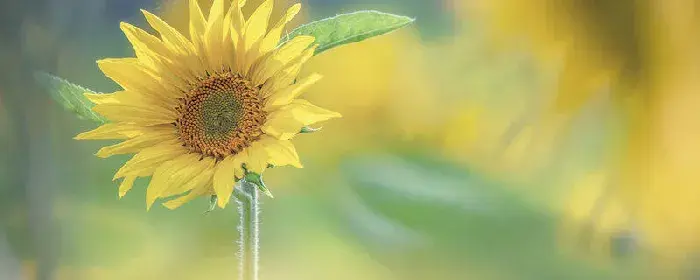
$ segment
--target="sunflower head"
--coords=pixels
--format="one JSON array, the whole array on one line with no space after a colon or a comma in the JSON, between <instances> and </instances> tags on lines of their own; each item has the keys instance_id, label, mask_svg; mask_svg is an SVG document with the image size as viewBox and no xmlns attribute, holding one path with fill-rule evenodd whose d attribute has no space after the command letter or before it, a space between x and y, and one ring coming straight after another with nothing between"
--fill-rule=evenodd
<instances>
[{"instance_id":1,"label":"sunflower head","mask_svg":"<svg viewBox=\"0 0 700 280\"><path fill-rule=\"evenodd\" d=\"M229 73L217 74L201 81L201 85L190 92L177 107L179 117L174 122L185 146L197 153L222 159L227 156L239 153L260 137L263 133L261 129L266 117L258 88L253 86L251 82L240 76Z\"/></svg>"},{"instance_id":2,"label":"sunflower head","mask_svg":"<svg viewBox=\"0 0 700 280\"><path fill-rule=\"evenodd\" d=\"M201 11L197 0L189 0L189 36L184 35L153 14L143 11L148 22L160 35L155 36L126 22L120 25L133 47L136 57L99 60L98 65L105 75L120 85L123 90L106 94L85 94L96 106L92 109L110 121L92 131L79 134L75 139L115 139L123 141L115 145L104 147L96 153L100 158L120 154L136 154L118 170L113 179L123 178L119 189L120 197L128 191L137 177L151 177L147 192L147 209L159 198L172 198L163 204L171 210L199 196L210 194L218 195L217 203L222 208L228 203L236 181L242 179L246 173L262 173L268 165L301 167L295 148L289 140L308 125L341 116L296 97L321 78L316 74L296 80L301 67L314 53L316 47L312 36L298 36L281 45L279 41L285 26L299 11L300 4L293 5L274 26L268 27L273 1L267 0L256 9L248 19L244 18L241 9L245 1L215 0L207 16Z\"/></svg>"}]
</instances>

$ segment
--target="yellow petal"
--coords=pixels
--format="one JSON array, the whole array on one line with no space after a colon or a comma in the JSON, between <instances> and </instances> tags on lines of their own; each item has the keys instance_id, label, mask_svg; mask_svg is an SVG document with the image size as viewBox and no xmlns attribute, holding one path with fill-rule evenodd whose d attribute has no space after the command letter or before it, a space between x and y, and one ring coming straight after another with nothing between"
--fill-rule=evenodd
<instances>
[{"instance_id":1,"label":"yellow petal","mask_svg":"<svg viewBox=\"0 0 700 280\"><path fill-rule=\"evenodd\" d=\"M189 193L180 197L167 201L162 204L167 208L173 210L194 199L201 196L206 194L209 189L209 185L212 179L211 174L208 174L210 176L206 176L207 174L202 174L195 179L196 185Z\"/></svg>"},{"instance_id":2,"label":"yellow petal","mask_svg":"<svg viewBox=\"0 0 700 280\"><path fill-rule=\"evenodd\" d=\"M225 28L224 37L224 51L227 52L224 56L225 62L235 71L242 74L243 64L243 60L245 52L244 49L242 36L244 31L244 26L245 20L241 9L245 1L234 1L232 2L223 24L229 26Z\"/></svg>"},{"instance_id":3,"label":"yellow petal","mask_svg":"<svg viewBox=\"0 0 700 280\"><path fill-rule=\"evenodd\" d=\"M211 157L206 157L199 160L189 163L187 167L175 172L169 179L167 183L168 187L162 192L161 197L166 197L181 194L194 188L196 185L190 182L196 179L196 177L207 172L214 169L215 163L215 159Z\"/></svg>"},{"instance_id":4,"label":"yellow petal","mask_svg":"<svg viewBox=\"0 0 700 280\"><path fill-rule=\"evenodd\" d=\"M242 69L238 69L247 76L251 67L260 55L260 46L262 39L266 32L274 1L272 0L266 0L255 10L249 19L245 24L243 35L243 49L238 51L243 55L243 61L239 63Z\"/></svg>"},{"instance_id":5,"label":"yellow petal","mask_svg":"<svg viewBox=\"0 0 700 280\"><path fill-rule=\"evenodd\" d=\"M214 190L217 196L217 203L220 208L224 208L230 200L236 181L236 171L241 169L241 155L233 155L225 158L224 160L217 164L213 179L213 184Z\"/></svg>"},{"instance_id":6,"label":"yellow petal","mask_svg":"<svg viewBox=\"0 0 700 280\"><path fill-rule=\"evenodd\" d=\"M223 56L222 52L223 34L224 4L224 0L214 0L211 7L209 16L204 37L204 42L206 49L207 59L210 69L219 70L223 64Z\"/></svg>"},{"instance_id":7,"label":"yellow petal","mask_svg":"<svg viewBox=\"0 0 700 280\"><path fill-rule=\"evenodd\" d=\"M299 58L309 47L316 39L312 36L301 35L294 38L273 52L260 59L252 68L251 73L252 81L257 85L261 84L281 70L291 62Z\"/></svg>"},{"instance_id":8,"label":"yellow petal","mask_svg":"<svg viewBox=\"0 0 700 280\"><path fill-rule=\"evenodd\" d=\"M137 58L120 58L118 59L105 59L97 61L98 66L103 73L122 87L127 90L133 90L139 92L143 92L154 93L158 92L158 85L160 81L155 77L141 64Z\"/></svg>"},{"instance_id":9,"label":"yellow petal","mask_svg":"<svg viewBox=\"0 0 700 280\"><path fill-rule=\"evenodd\" d=\"M142 51L147 51L153 54L159 54L165 56L171 53L161 40L145 31L126 22L120 22L120 28L124 33L129 41L135 49Z\"/></svg>"},{"instance_id":10,"label":"yellow petal","mask_svg":"<svg viewBox=\"0 0 700 280\"><path fill-rule=\"evenodd\" d=\"M194 47L190 41L177 30L155 15L145 10L141 10L149 24L158 32L160 33L162 40L169 49L177 53L185 55L190 55L195 53Z\"/></svg>"},{"instance_id":11,"label":"yellow petal","mask_svg":"<svg viewBox=\"0 0 700 280\"><path fill-rule=\"evenodd\" d=\"M119 187L118 191L119 195L119 198L122 198L133 186L134 182L137 177L138 176L126 176L122 181Z\"/></svg>"},{"instance_id":12,"label":"yellow petal","mask_svg":"<svg viewBox=\"0 0 700 280\"><path fill-rule=\"evenodd\" d=\"M192 75L199 75L205 71L202 61L199 57L193 44L177 30L158 17L144 10L141 10L149 23L154 29L160 33L162 41L165 43L166 47L179 57L175 58L178 62L183 63L188 71Z\"/></svg>"},{"instance_id":13,"label":"yellow petal","mask_svg":"<svg viewBox=\"0 0 700 280\"><path fill-rule=\"evenodd\" d=\"M164 67L163 62L165 57L172 57L173 55L166 47L161 40L145 31L123 21L119 26L133 47L135 53L140 62L156 72Z\"/></svg>"},{"instance_id":14,"label":"yellow petal","mask_svg":"<svg viewBox=\"0 0 700 280\"><path fill-rule=\"evenodd\" d=\"M239 35L243 33L243 29L245 22L241 7L242 9L243 5L244 7L245 1L234 1L236 0L232 1L230 9L232 10L231 18L230 19L231 29L237 31Z\"/></svg>"},{"instance_id":15,"label":"yellow petal","mask_svg":"<svg viewBox=\"0 0 700 280\"><path fill-rule=\"evenodd\" d=\"M205 55L203 39L202 36L205 32L206 28L206 22L204 18L203 14L197 0L189 0L189 14L190 18L189 27L190 38L199 56Z\"/></svg>"},{"instance_id":16,"label":"yellow petal","mask_svg":"<svg viewBox=\"0 0 700 280\"><path fill-rule=\"evenodd\" d=\"M162 112L167 115L171 114L177 110L175 108L181 103L177 98L167 98L137 93L132 91L120 91L113 93L98 97L94 94L85 96L95 101L96 105L92 109L98 108L119 107L134 107L147 109L151 109L155 112Z\"/></svg>"},{"instance_id":17,"label":"yellow petal","mask_svg":"<svg viewBox=\"0 0 700 280\"><path fill-rule=\"evenodd\" d=\"M301 99L296 99L285 109L291 111L295 119L301 121L304 125L308 125L334 118L338 118L342 117L341 114L316 106L305 100Z\"/></svg>"},{"instance_id":18,"label":"yellow petal","mask_svg":"<svg viewBox=\"0 0 700 280\"><path fill-rule=\"evenodd\" d=\"M143 128L132 124L124 123L108 123L98 127L96 129L78 134L74 139L79 140L103 140L122 139L126 139L134 137L141 134L140 129Z\"/></svg>"},{"instance_id":19,"label":"yellow petal","mask_svg":"<svg viewBox=\"0 0 700 280\"><path fill-rule=\"evenodd\" d=\"M148 186L146 195L147 209L151 209L150 208L157 198L161 197L161 195L169 186L168 182L170 181L172 176L182 170L188 168L193 162L198 161L199 155L195 154L183 154L172 160L166 162L157 167Z\"/></svg>"},{"instance_id":20,"label":"yellow petal","mask_svg":"<svg viewBox=\"0 0 700 280\"><path fill-rule=\"evenodd\" d=\"M235 66L232 61L235 56L235 52L236 48L232 40L231 33L232 18L237 11L236 7L232 4L229 8L228 11L224 17L222 24L223 31L222 33L223 35L221 39L221 62L225 65L224 69L235 69Z\"/></svg>"},{"instance_id":21,"label":"yellow petal","mask_svg":"<svg viewBox=\"0 0 700 280\"><path fill-rule=\"evenodd\" d=\"M245 162L246 169L251 172L261 174L267 167L269 157L268 156L263 145L259 142L253 142L250 147L249 147L244 151L246 155Z\"/></svg>"},{"instance_id":22,"label":"yellow petal","mask_svg":"<svg viewBox=\"0 0 700 280\"><path fill-rule=\"evenodd\" d=\"M279 21L267 34L261 42L259 51L262 55L274 49L277 45L279 41L284 28L288 22L289 22L297 15L301 8L301 4L297 3L288 9L283 17Z\"/></svg>"},{"instance_id":23,"label":"yellow petal","mask_svg":"<svg viewBox=\"0 0 700 280\"><path fill-rule=\"evenodd\" d=\"M265 34L267 30L269 19L272 11L274 0L266 0L256 9L245 24L245 30L244 34L245 42L245 50L247 51L251 50L251 47L261 39Z\"/></svg>"},{"instance_id":24,"label":"yellow petal","mask_svg":"<svg viewBox=\"0 0 700 280\"><path fill-rule=\"evenodd\" d=\"M161 40L145 31L127 23L121 23L121 28L133 46L136 54L142 64L158 74L162 78L168 81L166 88L171 87L175 87L182 90L186 89L187 85L184 78L189 78L189 71L186 66L179 62L178 55L174 54Z\"/></svg>"},{"instance_id":25,"label":"yellow petal","mask_svg":"<svg viewBox=\"0 0 700 280\"><path fill-rule=\"evenodd\" d=\"M275 136L276 138L285 140L289 139L298 133L302 127L333 118L338 118L342 116L338 113L314 105L305 100L299 99L295 99L291 104L284 106L273 112L268 116L267 120L262 129L267 134Z\"/></svg>"},{"instance_id":26,"label":"yellow petal","mask_svg":"<svg viewBox=\"0 0 700 280\"><path fill-rule=\"evenodd\" d=\"M271 111L274 107L290 104L292 100L296 98L304 92L307 88L315 83L323 77L319 74L314 73L290 86L286 88L273 93L270 97L265 100L265 111Z\"/></svg>"},{"instance_id":27,"label":"yellow petal","mask_svg":"<svg viewBox=\"0 0 700 280\"><path fill-rule=\"evenodd\" d=\"M102 105L106 104L130 106L143 107L157 107L161 109L165 109L169 111L178 106L180 103L179 98L182 96L174 96L173 98L169 98L161 96L155 96L146 94L142 94L132 91L119 91L112 93L104 93L100 94L90 93L85 93L84 96L97 105Z\"/></svg>"},{"instance_id":28,"label":"yellow petal","mask_svg":"<svg viewBox=\"0 0 700 280\"><path fill-rule=\"evenodd\" d=\"M293 118L290 113L274 113L269 115L262 129L265 134L271 135L279 139L286 140L290 139L299 133L299 132L304 125L299 121Z\"/></svg>"},{"instance_id":29,"label":"yellow petal","mask_svg":"<svg viewBox=\"0 0 700 280\"><path fill-rule=\"evenodd\" d=\"M241 63L242 63L241 73L243 73L245 77L250 79L252 73L254 73L252 70L255 63L258 59L260 57L260 53L258 52L260 41L258 41L254 43L250 50L245 52L244 55L243 59ZM245 35L244 38L245 40Z\"/></svg>"},{"instance_id":30,"label":"yellow petal","mask_svg":"<svg viewBox=\"0 0 700 280\"><path fill-rule=\"evenodd\" d=\"M228 62L232 69L239 73L242 73L243 65L243 60L245 52L241 50L243 49L242 42L240 32L235 29L233 23L229 30L232 49L232 52L230 56L228 56L229 61Z\"/></svg>"},{"instance_id":31,"label":"yellow petal","mask_svg":"<svg viewBox=\"0 0 700 280\"><path fill-rule=\"evenodd\" d=\"M224 0L213 0L213 2L210 8L210 9L207 21L207 26L211 25L213 21L219 20L223 20L224 14Z\"/></svg>"},{"instance_id":32,"label":"yellow petal","mask_svg":"<svg viewBox=\"0 0 700 280\"><path fill-rule=\"evenodd\" d=\"M149 211L152 205L156 201L161 190L168 186L164 183L167 181L166 175L170 172L174 161L169 161L164 163L157 167L151 179L147 188L146 195L146 207Z\"/></svg>"},{"instance_id":33,"label":"yellow petal","mask_svg":"<svg viewBox=\"0 0 700 280\"><path fill-rule=\"evenodd\" d=\"M153 125L174 123L178 115L174 109L168 110L156 106L148 107L134 106L119 104L98 104L91 110L107 118L113 122L130 122L139 125L148 126Z\"/></svg>"},{"instance_id":34,"label":"yellow petal","mask_svg":"<svg viewBox=\"0 0 700 280\"><path fill-rule=\"evenodd\" d=\"M124 103L120 98L135 98L142 102L149 102L156 105L166 104L170 105L175 104L177 98L181 97L182 92L172 89L175 87L169 86L163 82L162 77L157 77L135 58L122 58L118 59L104 59L96 62L104 74L125 89L125 91L117 92L112 96L118 99L120 103Z\"/></svg>"},{"instance_id":35,"label":"yellow petal","mask_svg":"<svg viewBox=\"0 0 700 280\"><path fill-rule=\"evenodd\" d=\"M264 147L269 157L268 162L276 166L280 166L291 165L298 168L302 168L299 157L294 146L290 141L286 140L282 140L271 137L265 137L259 141Z\"/></svg>"},{"instance_id":36,"label":"yellow petal","mask_svg":"<svg viewBox=\"0 0 700 280\"><path fill-rule=\"evenodd\" d=\"M174 143L163 143L159 145L144 149L139 152L123 165L116 173L113 179L115 180L124 176L142 174L144 171L152 169L167 161L171 160L181 155L190 152L183 147L181 143L176 142Z\"/></svg>"},{"instance_id":37,"label":"yellow petal","mask_svg":"<svg viewBox=\"0 0 700 280\"><path fill-rule=\"evenodd\" d=\"M87 92L83 94L87 99L96 104L118 103L120 102L117 98L116 93L95 93Z\"/></svg>"},{"instance_id":38,"label":"yellow petal","mask_svg":"<svg viewBox=\"0 0 700 280\"><path fill-rule=\"evenodd\" d=\"M291 62L301 56L305 52L303 51L308 51L309 46L315 41L315 37L306 35L302 35L294 38L282 46L276 51L272 58L273 59L279 62L283 65L285 65Z\"/></svg>"},{"instance_id":39,"label":"yellow petal","mask_svg":"<svg viewBox=\"0 0 700 280\"><path fill-rule=\"evenodd\" d=\"M315 45L306 50L298 57L291 62L285 67L275 73L272 77L265 81L265 83L261 89L261 93L263 97L267 97L271 94L278 89L284 88L288 86L294 82L298 75L302 67L306 61L312 57L318 45Z\"/></svg>"},{"instance_id":40,"label":"yellow petal","mask_svg":"<svg viewBox=\"0 0 700 280\"><path fill-rule=\"evenodd\" d=\"M232 20L232 18L236 12L235 6L231 3L228 10L223 18L223 34L222 39L226 40L230 38L229 36L230 36L229 30L231 26Z\"/></svg>"},{"instance_id":41,"label":"yellow petal","mask_svg":"<svg viewBox=\"0 0 700 280\"><path fill-rule=\"evenodd\" d=\"M157 107L169 111L173 111L181 102L180 100L184 95L182 91L170 91L160 88L159 90L161 91L159 95L145 94L138 92L125 90L113 93L111 97L106 97L101 99L99 104L118 104L130 106L154 108ZM164 93L169 93L171 96L166 97Z\"/></svg>"},{"instance_id":42,"label":"yellow petal","mask_svg":"<svg viewBox=\"0 0 700 280\"><path fill-rule=\"evenodd\" d=\"M143 149L165 142L177 141L177 136L176 131L171 127L166 128L168 129L148 130L141 135L114 145L104 147L99 150L96 154L98 157L105 158L109 157L113 155L122 154L135 153Z\"/></svg>"}]
</instances>

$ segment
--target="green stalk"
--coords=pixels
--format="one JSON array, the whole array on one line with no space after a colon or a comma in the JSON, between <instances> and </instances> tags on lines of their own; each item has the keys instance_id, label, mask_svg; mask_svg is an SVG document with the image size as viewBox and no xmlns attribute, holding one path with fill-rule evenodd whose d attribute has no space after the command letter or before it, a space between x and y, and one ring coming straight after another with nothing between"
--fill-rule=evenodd
<instances>
[{"instance_id":1,"label":"green stalk","mask_svg":"<svg viewBox=\"0 0 700 280\"><path fill-rule=\"evenodd\" d=\"M249 182L243 179L235 191L235 196L238 204L239 220L238 231L239 229L239 280L258 280L259 254L259 217L260 211L259 196L256 184Z\"/></svg>"}]
</instances>

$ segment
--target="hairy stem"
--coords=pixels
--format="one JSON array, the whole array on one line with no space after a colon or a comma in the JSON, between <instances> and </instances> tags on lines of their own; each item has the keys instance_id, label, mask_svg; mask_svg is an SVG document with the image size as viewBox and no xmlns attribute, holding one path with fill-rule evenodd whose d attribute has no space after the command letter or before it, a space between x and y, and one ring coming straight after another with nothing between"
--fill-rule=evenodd
<instances>
[{"instance_id":1,"label":"hairy stem","mask_svg":"<svg viewBox=\"0 0 700 280\"><path fill-rule=\"evenodd\" d=\"M241 179L239 187L236 188L236 198L238 203L239 221L238 229L239 231L239 280L258 280L259 246L259 216L260 212L259 197L256 184Z\"/></svg>"}]
</instances>

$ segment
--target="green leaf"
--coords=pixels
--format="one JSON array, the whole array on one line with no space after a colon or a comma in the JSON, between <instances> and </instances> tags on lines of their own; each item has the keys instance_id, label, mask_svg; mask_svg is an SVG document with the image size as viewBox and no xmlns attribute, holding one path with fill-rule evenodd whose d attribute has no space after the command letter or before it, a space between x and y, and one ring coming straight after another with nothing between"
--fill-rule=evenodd
<instances>
[{"instance_id":1,"label":"green leaf","mask_svg":"<svg viewBox=\"0 0 700 280\"><path fill-rule=\"evenodd\" d=\"M315 54L317 55L325 51L338 46L350 43L359 42L369 38L385 34L403 27L415 21L416 20L408 17L374 11L358 11L358 12L343 14L333 17L309 23L298 27L281 39L280 45L299 35L310 35L316 37L316 43L319 44Z\"/></svg>"},{"instance_id":2,"label":"green leaf","mask_svg":"<svg viewBox=\"0 0 700 280\"><path fill-rule=\"evenodd\" d=\"M37 72L35 75L35 80L43 87L44 87L54 100L60 104L66 109L76 114L79 118L94 121L99 123L103 123L107 120L90 109L96 104L93 103L84 96L84 93L95 93L94 91L72 83L63 79L47 73L41 72Z\"/></svg>"},{"instance_id":3,"label":"green leaf","mask_svg":"<svg viewBox=\"0 0 700 280\"><path fill-rule=\"evenodd\" d=\"M397 263L403 264L419 260L415 266L442 265L459 269L465 260L501 269L499 275L504 279L637 279L644 260L629 258L628 267L612 267L604 269L579 261L577 256L562 254L558 242L557 229L563 217L545 207L531 203L512 191L513 186L507 186L431 155L382 154L347 157L340 168L348 187L338 207L342 211L336 219L346 232L355 232L357 237L377 259L390 258ZM628 236L622 235L614 237L620 252L628 257L633 254L636 241ZM408 257L397 256L392 250L404 250ZM405 248L422 248L410 251ZM420 252L413 256L409 254L416 251Z\"/></svg>"}]
</instances>

